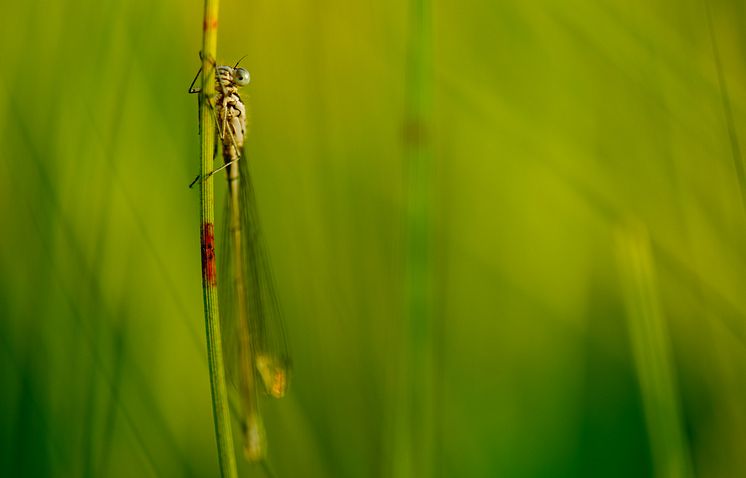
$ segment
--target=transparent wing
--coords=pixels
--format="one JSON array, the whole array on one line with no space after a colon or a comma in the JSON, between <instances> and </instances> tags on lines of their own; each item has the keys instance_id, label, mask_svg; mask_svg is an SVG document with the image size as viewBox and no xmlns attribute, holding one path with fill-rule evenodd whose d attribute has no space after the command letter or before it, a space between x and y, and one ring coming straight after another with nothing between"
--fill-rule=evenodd
<instances>
[{"instance_id":1,"label":"transparent wing","mask_svg":"<svg viewBox=\"0 0 746 478\"><path fill-rule=\"evenodd\" d=\"M245 276L248 280L249 328L254 339L253 345L256 370L268 394L279 399L285 394L288 384L291 363L288 351L284 321L278 299L271 265L265 242L262 235L255 193L251 179L248 162L245 157L238 162L240 178L242 224L244 231L244 249L247 253Z\"/></svg>"},{"instance_id":2,"label":"transparent wing","mask_svg":"<svg viewBox=\"0 0 746 478\"><path fill-rule=\"evenodd\" d=\"M240 218L240 248L236 247L236 234L232 229L231 220L235 203L228 193L226 200L220 257L219 286L221 319L224 341L224 353L230 381L240 392L242 347L248 346L248 353L256 380L251 382L261 381L267 394L276 398L283 397L288 386L291 365L288 350L283 316L277 295L271 264L261 229L255 194L248 167L248 162L245 157L229 167L239 167L239 191L238 206ZM248 344L242 345L243 330L248 330Z\"/></svg>"}]
</instances>

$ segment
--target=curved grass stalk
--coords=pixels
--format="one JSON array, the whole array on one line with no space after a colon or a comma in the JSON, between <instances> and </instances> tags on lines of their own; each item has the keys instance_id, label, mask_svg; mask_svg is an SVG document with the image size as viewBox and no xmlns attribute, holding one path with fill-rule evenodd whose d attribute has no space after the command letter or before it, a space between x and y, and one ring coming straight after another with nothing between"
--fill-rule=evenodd
<instances>
[{"instance_id":1,"label":"curved grass stalk","mask_svg":"<svg viewBox=\"0 0 746 478\"><path fill-rule=\"evenodd\" d=\"M221 476L225 478L235 478L237 473L224 366L221 330L219 317L214 227L214 187L212 175L214 159L216 132L211 112L213 99L216 93L215 80L215 69L212 62L217 53L218 0L205 0L203 27L202 66L202 81L199 105L199 115L201 139L201 245L203 294L212 400L214 422Z\"/></svg>"}]
</instances>

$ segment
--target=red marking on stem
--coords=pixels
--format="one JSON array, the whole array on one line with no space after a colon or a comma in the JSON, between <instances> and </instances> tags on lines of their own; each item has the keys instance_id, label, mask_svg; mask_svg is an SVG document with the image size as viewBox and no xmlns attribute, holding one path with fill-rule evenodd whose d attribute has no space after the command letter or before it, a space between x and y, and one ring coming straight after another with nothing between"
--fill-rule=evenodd
<instances>
[{"instance_id":1,"label":"red marking on stem","mask_svg":"<svg viewBox=\"0 0 746 478\"><path fill-rule=\"evenodd\" d=\"M421 121L417 119L411 119L406 121L403 128L403 137L405 145L410 146L421 146L427 141L427 133L425 124Z\"/></svg>"},{"instance_id":2,"label":"red marking on stem","mask_svg":"<svg viewBox=\"0 0 746 478\"><path fill-rule=\"evenodd\" d=\"M216 286L217 280L215 252L214 225L210 223L205 223L203 226L201 246L202 248L202 260L203 276L206 282L210 286Z\"/></svg>"},{"instance_id":3,"label":"red marking on stem","mask_svg":"<svg viewBox=\"0 0 746 478\"><path fill-rule=\"evenodd\" d=\"M218 22L217 18L213 18L207 19L207 18L203 20L203 30L206 31L209 29L213 30L217 29L218 23Z\"/></svg>"}]
</instances>

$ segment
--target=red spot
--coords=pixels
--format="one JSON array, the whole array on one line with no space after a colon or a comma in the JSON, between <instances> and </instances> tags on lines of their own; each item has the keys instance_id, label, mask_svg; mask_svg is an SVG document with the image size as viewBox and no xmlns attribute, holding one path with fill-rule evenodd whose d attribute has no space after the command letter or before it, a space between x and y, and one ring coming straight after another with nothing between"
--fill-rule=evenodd
<instances>
[{"instance_id":1,"label":"red spot","mask_svg":"<svg viewBox=\"0 0 746 478\"><path fill-rule=\"evenodd\" d=\"M406 121L403 128L403 139L405 144L409 146L418 146L424 144L427 138L426 132L427 133L425 124L421 121L416 119L411 119Z\"/></svg>"},{"instance_id":2,"label":"red spot","mask_svg":"<svg viewBox=\"0 0 746 478\"><path fill-rule=\"evenodd\" d=\"M212 223L205 223L203 226L201 248L202 246L202 262L204 278L208 285L212 286L216 286L217 281L216 272L214 226Z\"/></svg>"},{"instance_id":3,"label":"red spot","mask_svg":"<svg viewBox=\"0 0 746 478\"><path fill-rule=\"evenodd\" d=\"M212 18L210 19L204 19L203 22L203 30L206 31L209 29L213 30L217 29L218 23L218 22L217 18Z\"/></svg>"}]
</instances>

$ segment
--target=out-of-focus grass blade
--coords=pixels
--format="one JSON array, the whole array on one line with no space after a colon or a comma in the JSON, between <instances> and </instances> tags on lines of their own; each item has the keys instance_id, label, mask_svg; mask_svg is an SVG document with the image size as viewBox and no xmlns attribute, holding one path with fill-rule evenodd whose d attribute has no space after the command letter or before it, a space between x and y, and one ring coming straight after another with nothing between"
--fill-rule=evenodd
<instances>
[{"instance_id":1,"label":"out-of-focus grass blade","mask_svg":"<svg viewBox=\"0 0 746 478\"><path fill-rule=\"evenodd\" d=\"M629 335L642 396L656 477L661 478L684 478L693 476L688 444L685 436L674 365L667 324L658 295L653 258L646 228L640 223L631 220L616 230L617 255L627 310Z\"/></svg>"}]
</instances>

